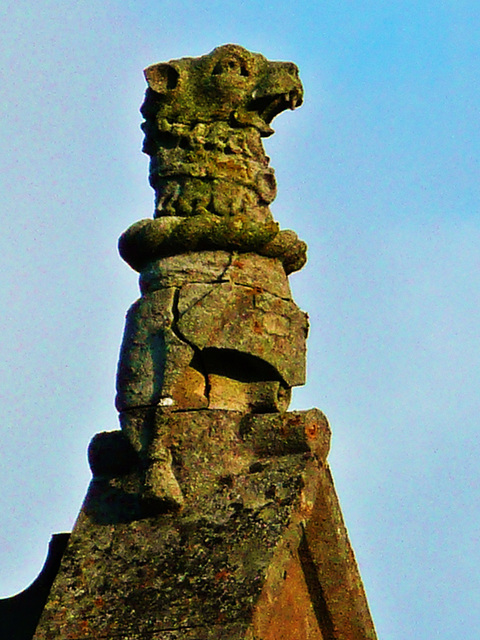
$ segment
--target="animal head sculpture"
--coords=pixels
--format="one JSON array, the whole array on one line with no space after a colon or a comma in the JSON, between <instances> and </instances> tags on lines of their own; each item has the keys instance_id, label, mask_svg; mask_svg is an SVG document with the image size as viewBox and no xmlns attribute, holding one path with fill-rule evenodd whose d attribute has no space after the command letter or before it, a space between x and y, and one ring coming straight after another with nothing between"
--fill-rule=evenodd
<instances>
[{"instance_id":1,"label":"animal head sculpture","mask_svg":"<svg viewBox=\"0 0 480 640\"><path fill-rule=\"evenodd\" d=\"M151 260L162 256L189 251L212 249L247 252L251 251L280 259L288 273L302 267L306 259L306 247L292 231L280 232L268 206L276 196L275 178L260 138L273 134L271 123L274 117L286 109L293 109L302 104L303 92L296 65L288 62L270 62L262 54L252 53L237 45L228 44L217 48L207 55L154 64L144 71L148 86L141 112L145 119L142 128L145 134L144 150L150 157L150 183L156 194L154 220L143 220L130 227L120 239L120 254L133 268L140 270Z\"/></svg>"},{"instance_id":2,"label":"animal head sculpture","mask_svg":"<svg viewBox=\"0 0 480 640\"><path fill-rule=\"evenodd\" d=\"M152 116L165 118L172 122L187 124L208 123L223 120L233 127L256 127L262 136L272 135L273 131L269 125L273 118L287 108L294 109L303 103L303 91L296 65L288 62L271 62L259 53L252 53L237 45L230 44L218 47L208 54L197 58L184 58L150 66L144 71L149 87L141 110L148 123Z\"/></svg>"}]
</instances>

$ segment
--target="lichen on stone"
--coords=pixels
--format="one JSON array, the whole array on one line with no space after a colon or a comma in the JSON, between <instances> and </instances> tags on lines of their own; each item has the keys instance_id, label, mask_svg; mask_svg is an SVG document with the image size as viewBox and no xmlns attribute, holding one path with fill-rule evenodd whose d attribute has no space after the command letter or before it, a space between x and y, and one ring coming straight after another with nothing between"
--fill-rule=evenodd
<instances>
[{"instance_id":1,"label":"lichen on stone","mask_svg":"<svg viewBox=\"0 0 480 640\"><path fill-rule=\"evenodd\" d=\"M144 150L150 157L150 183L155 191L154 220L143 220L133 225L122 235L119 245L121 255L134 269L141 271L150 260L188 251L207 250L252 251L281 260L287 273L300 269L306 261L306 245L291 231L280 231L268 207L276 196L275 176L264 150L261 138L273 134L270 124L274 117L287 108L294 109L303 102L303 89L294 63L268 61L262 54L252 53L237 45L224 45L199 58L184 58L150 66L144 71L148 86L141 112L145 119L142 128L145 134Z\"/></svg>"}]
</instances>

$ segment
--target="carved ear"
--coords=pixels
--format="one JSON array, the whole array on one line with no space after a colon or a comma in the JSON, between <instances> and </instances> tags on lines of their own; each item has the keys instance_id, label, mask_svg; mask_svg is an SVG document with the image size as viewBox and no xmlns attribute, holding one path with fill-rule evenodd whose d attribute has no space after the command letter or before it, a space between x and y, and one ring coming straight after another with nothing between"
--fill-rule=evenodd
<instances>
[{"instance_id":1,"label":"carved ear","mask_svg":"<svg viewBox=\"0 0 480 640\"><path fill-rule=\"evenodd\" d=\"M144 70L144 74L150 88L154 91L161 94L167 93L167 91L174 89L177 85L179 77L179 73L170 63L158 63L148 67Z\"/></svg>"}]
</instances>

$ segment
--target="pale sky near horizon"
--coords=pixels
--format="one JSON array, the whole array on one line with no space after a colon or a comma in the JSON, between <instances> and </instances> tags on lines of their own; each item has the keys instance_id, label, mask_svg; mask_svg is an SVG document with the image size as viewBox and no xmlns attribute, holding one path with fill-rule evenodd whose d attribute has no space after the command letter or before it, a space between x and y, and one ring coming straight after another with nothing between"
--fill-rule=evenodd
<instances>
[{"instance_id":1,"label":"pale sky near horizon","mask_svg":"<svg viewBox=\"0 0 480 640\"><path fill-rule=\"evenodd\" d=\"M411 1L314 2L248 1L84 0L68 3L57 0L5 0L1 5L0 72L2 91L0 127L0 189L2 205L0 316L2 429L0 519L0 598L24 589L41 571L51 533L71 530L91 477L84 453L93 434L119 426L113 403L116 366L125 313L138 294L136 274L117 257L117 237L132 223L153 213L153 194L147 181L148 159L141 153L140 108L145 87L142 69L157 61L207 53L217 45L232 41L271 58L297 63L305 89L305 103L298 111L281 114L273 123L276 134L265 142L278 182L278 196L271 209L283 228L292 228L310 245L307 267L290 278L295 300L310 315L307 386L296 391L291 409L318 407L328 415L334 436L329 460L379 637L385 640L421 639L476 640L480 637L480 490L479 475L480 240L479 121L480 5L473 1Z\"/></svg>"}]
</instances>

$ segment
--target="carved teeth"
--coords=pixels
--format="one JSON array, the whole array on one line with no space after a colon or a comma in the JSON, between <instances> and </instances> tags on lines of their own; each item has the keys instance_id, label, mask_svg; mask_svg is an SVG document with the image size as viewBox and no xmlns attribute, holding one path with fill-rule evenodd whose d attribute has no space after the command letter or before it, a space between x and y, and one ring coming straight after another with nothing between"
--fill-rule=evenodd
<instances>
[{"instance_id":1,"label":"carved teeth","mask_svg":"<svg viewBox=\"0 0 480 640\"><path fill-rule=\"evenodd\" d=\"M298 102L296 93L294 92L290 92L292 93L288 94L287 101L289 103L289 107L292 111L293 110L296 108Z\"/></svg>"}]
</instances>

